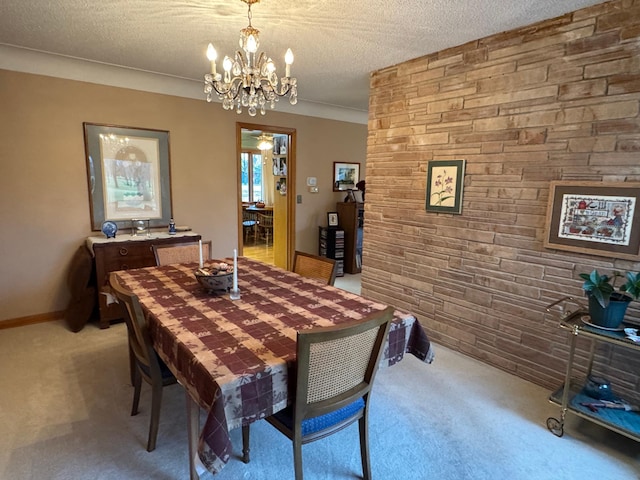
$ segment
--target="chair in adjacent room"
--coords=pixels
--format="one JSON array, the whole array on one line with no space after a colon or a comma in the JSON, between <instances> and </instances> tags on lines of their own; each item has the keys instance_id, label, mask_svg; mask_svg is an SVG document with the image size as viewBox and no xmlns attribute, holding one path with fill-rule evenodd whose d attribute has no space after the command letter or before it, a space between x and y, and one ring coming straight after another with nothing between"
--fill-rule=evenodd
<instances>
[{"instance_id":1,"label":"chair in adjacent room","mask_svg":"<svg viewBox=\"0 0 640 480\"><path fill-rule=\"evenodd\" d=\"M273 242L273 212L267 213L257 213L258 225L258 229L260 238L264 238L267 246L269 245L269 237L271 236Z\"/></svg>"},{"instance_id":2,"label":"chair in adjacent room","mask_svg":"<svg viewBox=\"0 0 640 480\"><path fill-rule=\"evenodd\" d=\"M130 360L132 371L132 381L134 388L134 394L131 415L137 415L141 389L142 379L152 387L152 403L149 432L147 446L147 451L151 452L155 449L159 425L159 419L162 396L162 390L164 386L175 384L177 380L157 354L153 347L143 312L137 297L121 285L117 277L117 272L112 272L109 279L112 290L121 306L127 327L128 335Z\"/></svg>"},{"instance_id":3,"label":"chair in adjacent room","mask_svg":"<svg viewBox=\"0 0 640 480\"><path fill-rule=\"evenodd\" d=\"M184 243L161 245L154 245L152 246L157 266L182 263L199 263L199 242ZM202 241L203 261L211 260L211 255L212 241Z\"/></svg>"},{"instance_id":4,"label":"chair in adjacent room","mask_svg":"<svg viewBox=\"0 0 640 480\"><path fill-rule=\"evenodd\" d=\"M297 364L295 382L295 397L292 405L266 419L293 442L294 467L296 480L303 480L302 455L302 445L326 437L343 429L358 420L359 428L362 470L365 480L371 480L370 458L368 444L368 414L370 393L393 316L393 307L388 307L361 320L330 327L322 327L297 332Z\"/></svg>"},{"instance_id":5,"label":"chair in adjacent room","mask_svg":"<svg viewBox=\"0 0 640 480\"><path fill-rule=\"evenodd\" d=\"M298 251L295 250L293 266L293 271L305 277L317 279L327 283L329 285L334 285L337 271L336 260L325 257L310 254Z\"/></svg>"},{"instance_id":6,"label":"chair in adjacent room","mask_svg":"<svg viewBox=\"0 0 640 480\"><path fill-rule=\"evenodd\" d=\"M251 235L255 242L257 238L257 231L258 227L257 212L251 212L246 210L248 209L243 209L243 224L244 242L246 243Z\"/></svg>"}]
</instances>

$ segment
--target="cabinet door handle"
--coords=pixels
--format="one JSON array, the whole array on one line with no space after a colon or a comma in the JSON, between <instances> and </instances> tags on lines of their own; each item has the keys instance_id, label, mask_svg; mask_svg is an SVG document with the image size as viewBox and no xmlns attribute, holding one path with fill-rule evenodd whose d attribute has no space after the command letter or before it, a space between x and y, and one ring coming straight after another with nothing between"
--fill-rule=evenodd
<instances>
[{"instance_id":1,"label":"cabinet door handle","mask_svg":"<svg viewBox=\"0 0 640 480\"><path fill-rule=\"evenodd\" d=\"M123 247L119 249L119 252L121 256L125 256L128 255L128 249Z\"/></svg>"}]
</instances>

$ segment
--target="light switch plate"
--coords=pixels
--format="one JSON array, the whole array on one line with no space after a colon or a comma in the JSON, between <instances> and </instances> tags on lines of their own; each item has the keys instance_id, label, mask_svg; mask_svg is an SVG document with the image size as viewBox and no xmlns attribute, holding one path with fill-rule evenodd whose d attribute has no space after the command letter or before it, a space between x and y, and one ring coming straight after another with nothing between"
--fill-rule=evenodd
<instances>
[{"instance_id":1,"label":"light switch plate","mask_svg":"<svg viewBox=\"0 0 640 480\"><path fill-rule=\"evenodd\" d=\"M309 188L309 192L312 193L318 193L319 190L317 186L310 186Z\"/></svg>"}]
</instances>

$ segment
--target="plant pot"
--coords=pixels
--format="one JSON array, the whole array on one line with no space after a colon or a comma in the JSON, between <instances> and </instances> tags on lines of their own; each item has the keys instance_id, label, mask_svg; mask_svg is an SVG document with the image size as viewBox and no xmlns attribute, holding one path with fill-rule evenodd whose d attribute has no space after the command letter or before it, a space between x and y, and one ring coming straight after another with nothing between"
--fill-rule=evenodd
<instances>
[{"instance_id":1,"label":"plant pot","mask_svg":"<svg viewBox=\"0 0 640 480\"><path fill-rule=\"evenodd\" d=\"M594 296L589 296L589 313L592 323L601 327L614 329L619 327L623 320L628 306L632 298L628 296L615 292L611 294L609 303L607 307L603 308Z\"/></svg>"}]
</instances>

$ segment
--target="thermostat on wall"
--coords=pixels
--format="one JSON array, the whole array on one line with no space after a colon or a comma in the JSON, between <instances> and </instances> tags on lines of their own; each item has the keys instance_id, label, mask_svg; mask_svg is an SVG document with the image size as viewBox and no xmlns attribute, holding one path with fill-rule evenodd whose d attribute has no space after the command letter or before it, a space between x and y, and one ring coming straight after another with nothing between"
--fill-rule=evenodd
<instances>
[{"instance_id":1,"label":"thermostat on wall","mask_svg":"<svg viewBox=\"0 0 640 480\"><path fill-rule=\"evenodd\" d=\"M307 177L307 186L315 186L317 185L317 181L316 177Z\"/></svg>"}]
</instances>

